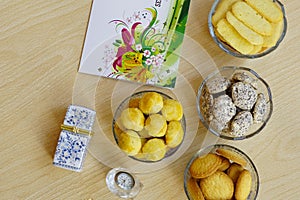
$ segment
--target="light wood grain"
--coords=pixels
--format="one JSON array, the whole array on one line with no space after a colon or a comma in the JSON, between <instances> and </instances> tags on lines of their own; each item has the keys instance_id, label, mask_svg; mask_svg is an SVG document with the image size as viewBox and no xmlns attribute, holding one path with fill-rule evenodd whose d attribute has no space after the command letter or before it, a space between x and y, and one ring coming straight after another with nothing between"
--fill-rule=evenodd
<instances>
[{"instance_id":1,"label":"light wood grain","mask_svg":"<svg viewBox=\"0 0 300 200\"><path fill-rule=\"evenodd\" d=\"M60 124L64 117L67 106L72 102L73 86L75 81L89 16L92 0L81 1L71 0L36 1L28 0L1 0L0 5L0 120L1 133L0 156L0 199L76 199L85 200L90 198L95 199L119 199L106 188L105 177L110 168L102 164L89 153L84 164L84 169L80 174L57 168L52 165L52 160L60 130ZM288 22L288 32L283 42L276 51L262 58L251 60L239 59L226 54L218 48L209 35L207 25L207 16L213 1L197 0L191 2L189 18L187 26L187 36L203 46L218 67L225 65L238 65L250 67L267 80L272 90L274 102L274 111L270 122L261 134L244 141L230 142L221 140L217 142L232 144L246 152L254 161L258 169L261 181L258 199L298 200L300 196L300 109L300 77L299 57L300 47L300 28L299 24L300 12L300 2L296 0L282 1L285 5ZM156 172L137 175L144 185L143 189L136 199L186 199L183 187L183 171L189 159L201 146L207 131L200 122L198 132L191 146L180 158L170 165ZM201 82L203 77L194 77L192 72L187 72L180 68L186 77L192 77L189 81L195 91ZM185 53L193 55L192 49L184 48Z\"/></svg>"}]
</instances>

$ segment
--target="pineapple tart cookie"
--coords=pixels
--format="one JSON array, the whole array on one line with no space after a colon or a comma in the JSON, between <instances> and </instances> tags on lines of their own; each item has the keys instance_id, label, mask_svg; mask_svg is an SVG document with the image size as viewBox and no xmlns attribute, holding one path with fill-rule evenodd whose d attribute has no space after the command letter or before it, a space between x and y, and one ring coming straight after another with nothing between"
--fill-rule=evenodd
<instances>
[{"instance_id":1,"label":"pineapple tart cookie","mask_svg":"<svg viewBox=\"0 0 300 200\"><path fill-rule=\"evenodd\" d=\"M178 101L171 99L167 99L163 101L163 107L161 111L163 116L165 117L167 121L171 121L173 120L180 121L183 115L183 110L182 106Z\"/></svg>"},{"instance_id":2,"label":"pineapple tart cookie","mask_svg":"<svg viewBox=\"0 0 300 200\"><path fill-rule=\"evenodd\" d=\"M122 124L126 129L130 129L136 131L140 131L143 129L144 125L144 121L145 119L143 113L137 108L127 108L123 110L121 114L120 120Z\"/></svg>"},{"instance_id":3,"label":"pineapple tart cookie","mask_svg":"<svg viewBox=\"0 0 300 200\"><path fill-rule=\"evenodd\" d=\"M141 139L138 134L135 131L129 130L126 131L121 133L118 138L118 144L121 149L126 153L131 156L133 156L139 153L140 150L142 145Z\"/></svg>"},{"instance_id":4,"label":"pineapple tart cookie","mask_svg":"<svg viewBox=\"0 0 300 200\"><path fill-rule=\"evenodd\" d=\"M155 92L146 92L141 98L139 102L139 107L141 111L145 114L152 114L160 112L160 111L163 107L163 97L159 94Z\"/></svg>"},{"instance_id":5,"label":"pineapple tart cookie","mask_svg":"<svg viewBox=\"0 0 300 200\"><path fill-rule=\"evenodd\" d=\"M165 135L167 128L167 123L165 119L162 115L158 114L151 114L153 115L149 115L145 122L145 130L147 131L148 135L156 137L163 137Z\"/></svg>"}]
</instances>

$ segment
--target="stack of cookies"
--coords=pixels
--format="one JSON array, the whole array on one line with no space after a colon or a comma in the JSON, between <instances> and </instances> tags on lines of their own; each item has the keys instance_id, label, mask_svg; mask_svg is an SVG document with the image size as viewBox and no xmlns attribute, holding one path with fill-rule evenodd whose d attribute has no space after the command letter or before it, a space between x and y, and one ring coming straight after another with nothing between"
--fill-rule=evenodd
<instances>
[{"instance_id":1,"label":"stack of cookies","mask_svg":"<svg viewBox=\"0 0 300 200\"><path fill-rule=\"evenodd\" d=\"M200 110L204 119L210 127L212 129L220 134L232 137L243 137L255 131L255 129L251 129L253 125L263 124L266 118L268 112L268 105L267 98L262 91L261 86L256 78L254 78L246 71L238 71L228 78L221 75L215 76L206 81L200 97Z\"/></svg>"},{"instance_id":2,"label":"stack of cookies","mask_svg":"<svg viewBox=\"0 0 300 200\"><path fill-rule=\"evenodd\" d=\"M214 200L227 199L246 200L250 193L252 186L253 182L251 172L247 168L247 161L241 156L238 153L231 150L219 147L214 151L201 156L194 159L189 167L189 171L190 177L186 181L186 185L188 193L190 198L194 200Z\"/></svg>"},{"instance_id":3,"label":"stack of cookies","mask_svg":"<svg viewBox=\"0 0 300 200\"><path fill-rule=\"evenodd\" d=\"M216 9L211 19L215 34L222 41L230 46L234 49L242 54L251 55L260 53L271 47L275 46L280 37L283 30L284 23L282 10L277 3L271 0L221 0Z\"/></svg>"}]
</instances>

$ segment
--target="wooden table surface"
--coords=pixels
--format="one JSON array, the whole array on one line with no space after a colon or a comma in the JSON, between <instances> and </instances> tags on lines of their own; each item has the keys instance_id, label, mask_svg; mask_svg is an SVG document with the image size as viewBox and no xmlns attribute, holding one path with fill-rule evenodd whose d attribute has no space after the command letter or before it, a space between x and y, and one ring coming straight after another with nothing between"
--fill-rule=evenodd
<instances>
[{"instance_id":1,"label":"wooden table surface","mask_svg":"<svg viewBox=\"0 0 300 200\"><path fill-rule=\"evenodd\" d=\"M77 73L86 31L92 0L79 1L75 0L34 1L30 0L0 0L0 128L1 132L0 157L0 199L44 199L76 199L80 200L93 199L120 199L108 191L105 182L105 177L110 168L98 161L93 155L88 152L83 171L78 173L58 168L52 165L53 156L60 131L60 125L65 115L67 106L72 103L73 87ZM270 121L262 133L244 141L227 141L221 140L217 142L230 144L240 148L252 158L258 169L261 182L258 199L267 200L295 200L300 198L300 110L300 69L299 65L300 39L300 0L283 0L286 9L288 24L287 34L279 48L274 52L262 58L250 60L235 58L221 51L213 41L208 32L207 23L207 16L213 0L195 0L191 2L186 35L204 48L218 67L225 65L237 65L251 67L267 81L272 89L274 105L274 111ZM183 172L188 161L191 157L203 144L203 139L208 130L199 122L198 131L189 149L178 159L166 167L155 172L136 174L144 185L143 189L136 199L186 199L183 187ZM200 75L194 79L192 73L185 76L191 77L190 83L195 92L203 79ZM194 52L189 47L182 50L188 54ZM179 71L184 73L182 64Z\"/></svg>"}]
</instances>

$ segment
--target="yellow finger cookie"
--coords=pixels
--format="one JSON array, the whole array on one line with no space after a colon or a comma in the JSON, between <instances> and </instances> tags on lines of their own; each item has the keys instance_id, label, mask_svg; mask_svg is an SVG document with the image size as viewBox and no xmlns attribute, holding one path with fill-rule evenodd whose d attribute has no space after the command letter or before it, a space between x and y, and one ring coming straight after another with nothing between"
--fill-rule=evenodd
<instances>
[{"instance_id":1,"label":"yellow finger cookie","mask_svg":"<svg viewBox=\"0 0 300 200\"><path fill-rule=\"evenodd\" d=\"M221 19L217 24L216 29L219 35L223 36L222 37L228 44L241 53L245 54L249 54L253 49L253 45L250 43L244 38L230 25L226 19Z\"/></svg>"},{"instance_id":2,"label":"yellow finger cookie","mask_svg":"<svg viewBox=\"0 0 300 200\"><path fill-rule=\"evenodd\" d=\"M246 3L242 1L239 1L232 6L232 12L238 19L244 23L253 30L263 35L271 35L272 31L272 27L270 23L264 18L255 10Z\"/></svg>"},{"instance_id":3,"label":"yellow finger cookie","mask_svg":"<svg viewBox=\"0 0 300 200\"><path fill-rule=\"evenodd\" d=\"M249 53L252 54L256 54L262 52L263 48L263 44L259 45L254 45L253 50ZM265 43L265 40L264 41Z\"/></svg>"},{"instance_id":4,"label":"yellow finger cookie","mask_svg":"<svg viewBox=\"0 0 300 200\"><path fill-rule=\"evenodd\" d=\"M205 178L200 181L200 187L205 199L212 200L231 199L233 195L234 191L234 185L232 181L228 176L228 175L223 172L219 171L218 171L213 174Z\"/></svg>"},{"instance_id":5,"label":"yellow finger cookie","mask_svg":"<svg viewBox=\"0 0 300 200\"><path fill-rule=\"evenodd\" d=\"M221 0L217 7L215 12L212 17L212 23L215 27L217 23L220 19L225 18L226 12L229 10L231 10L231 6L236 2L240 0Z\"/></svg>"},{"instance_id":6,"label":"yellow finger cookie","mask_svg":"<svg viewBox=\"0 0 300 200\"><path fill-rule=\"evenodd\" d=\"M272 22L277 22L281 20L283 16L282 12L276 4L276 3L271 0L245 0L248 4L256 10L264 17L268 20Z\"/></svg>"},{"instance_id":7,"label":"yellow finger cookie","mask_svg":"<svg viewBox=\"0 0 300 200\"><path fill-rule=\"evenodd\" d=\"M226 18L228 22L232 25L239 34L249 42L254 45L262 45L264 41L262 36L254 31L248 27L243 23L236 18L232 13L233 12L228 11L226 14Z\"/></svg>"},{"instance_id":8,"label":"yellow finger cookie","mask_svg":"<svg viewBox=\"0 0 300 200\"><path fill-rule=\"evenodd\" d=\"M283 28L283 20L280 21L276 23L272 23L273 34L269 36L265 36L264 39L263 47L271 47L275 46L277 42L281 35Z\"/></svg>"},{"instance_id":9,"label":"yellow finger cookie","mask_svg":"<svg viewBox=\"0 0 300 200\"><path fill-rule=\"evenodd\" d=\"M217 171L222 161L221 157L215 154L211 153L210 153L203 156L199 157L194 160L190 167L190 173L192 177L197 178L204 178L211 175L212 174Z\"/></svg>"},{"instance_id":10,"label":"yellow finger cookie","mask_svg":"<svg viewBox=\"0 0 300 200\"><path fill-rule=\"evenodd\" d=\"M235 196L236 200L246 200L250 192L252 184L252 178L250 172L247 170L243 170L240 175L236 183L235 190Z\"/></svg>"}]
</instances>

